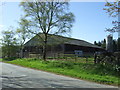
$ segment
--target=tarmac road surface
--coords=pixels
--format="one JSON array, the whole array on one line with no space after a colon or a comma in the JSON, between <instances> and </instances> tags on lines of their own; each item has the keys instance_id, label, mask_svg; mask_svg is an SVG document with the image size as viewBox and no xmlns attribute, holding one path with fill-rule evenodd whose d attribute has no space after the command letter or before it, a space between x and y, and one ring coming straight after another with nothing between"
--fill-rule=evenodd
<instances>
[{"instance_id":1,"label":"tarmac road surface","mask_svg":"<svg viewBox=\"0 0 120 90\"><path fill-rule=\"evenodd\" d=\"M2 87L3 88L118 88L118 87L107 85L99 84L92 82L82 80L78 79L71 78L66 76L58 75L51 73L38 70L30 69L31 68L26 68L15 65L5 63L1 62L0 63L0 71L3 71L1 72L0 73L0 81L2 80L1 84L2 86L0 88Z\"/></svg>"}]
</instances>

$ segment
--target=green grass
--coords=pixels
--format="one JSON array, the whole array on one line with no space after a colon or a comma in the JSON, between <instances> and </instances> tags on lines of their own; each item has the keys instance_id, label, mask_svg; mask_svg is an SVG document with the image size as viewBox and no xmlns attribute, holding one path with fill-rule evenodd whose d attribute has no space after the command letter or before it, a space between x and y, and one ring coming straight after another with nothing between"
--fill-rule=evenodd
<instances>
[{"instance_id":1,"label":"green grass","mask_svg":"<svg viewBox=\"0 0 120 90\"><path fill-rule=\"evenodd\" d=\"M19 65L32 68L46 71L53 72L55 73L69 76L82 79L86 80L93 81L100 83L106 84L117 85L119 84L120 86L120 81L119 83L118 78L120 78L120 77L116 71L112 68L107 66L89 63L74 62L72 61L59 61L61 60L55 61L57 60L46 61L35 59L16 59L18 60L8 61L6 62L9 63L10 63Z\"/></svg>"},{"instance_id":2,"label":"green grass","mask_svg":"<svg viewBox=\"0 0 120 90\"><path fill-rule=\"evenodd\" d=\"M0 63L2 60L2 58L0 58Z\"/></svg>"}]
</instances>

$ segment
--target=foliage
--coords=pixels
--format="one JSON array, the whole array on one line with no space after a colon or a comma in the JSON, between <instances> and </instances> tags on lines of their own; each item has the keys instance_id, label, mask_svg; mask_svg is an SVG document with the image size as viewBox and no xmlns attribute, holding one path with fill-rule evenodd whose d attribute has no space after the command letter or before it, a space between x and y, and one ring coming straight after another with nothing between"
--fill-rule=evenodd
<instances>
[{"instance_id":1,"label":"foliage","mask_svg":"<svg viewBox=\"0 0 120 90\"><path fill-rule=\"evenodd\" d=\"M20 46L20 52L19 50L20 54L21 59L23 57L23 53L24 45L27 39L29 39L32 35L29 33L28 28L29 24L28 26L29 22L27 20L22 17L18 23L19 23L19 28L17 28L16 33L18 37L19 41L18 39L19 42L18 42Z\"/></svg>"},{"instance_id":2,"label":"foliage","mask_svg":"<svg viewBox=\"0 0 120 90\"><path fill-rule=\"evenodd\" d=\"M107 6L103 9L110 15L108 16L115 17L116 17L120 14L120 1L116 0L116 2L106 2L105 6ZM113 27L111 28L106 28L106 32L107 31L112 33L120 31L120 23L119 25L120 21L119 22L117 17L116 20L117 18L117 21L112 21Z\"/></svg>"},{"instance_id":3,"label":"foliage","mask_svg":"<svg viewBox=\"0 0 120 90\"><path fill-rule=\"evenodd\" d=\"M16 57L17 52L18 50L18 46L16 46L17 44L17 39L15 37L15 32L14 34L13 30L7 30L9 31L4 31L2 32L3 38L1 39L2 41L2 57L10 58L11 57Z\"/></svg>"},{"instance_id":4,"label":"foliage","mask_svg":"<svg viewBox=\"0 0 120 90\"><path fill-rule=\"evenodd\" d=\"M117 43L119 43L115 40L113 40L113 52L116 52L117 50Z\"/></svg>"},{"instance_id":5,"label":"foliage","mask_svg":"<svg viewBox=\"0 0 120 90\"><path fill-rule=\"evenodd\" d=\"M10 45L8 46L2 46L2 58L9 58L14 57L18 57L18 50L19 52L18 48L20 48L18 46Z\"/></svg>"},{"instance_id":6,"label":"foliage","mask_svg":"<svg viewBox=\"0 0 120 90\"><path fill-rule=\"evenodd\" d=\"M109 66L106 66L101 64L97 64L81 63L68 61L64 61L54 60L47 61L36 59L16 59L18 60L9 61L8 63L18 64L19 65L28 67L38 69L52 72L65 75L74 77L87 80L94 81L96 82L109 84L118 85L118 82L120 85L120 81L119 83L118 78L120 78L120 77L116 71L112 68L111 68L110 64Z\"/></svg>"},{"instance_id":7,"label":"foliage","mask_svg":"<svg viewBox=\"0 0 120 90\"><path fill-rule=\"evenodd\" d=\"M106 39L103 40L98 42L94 41L94 44L101 47L105 49L106 47Z\"/></svg>"},{"instance_id":8,"label":"foliage","mask_svg":"<svg viewBox=\"0 0 120 90\"><path fill-rule=\"evenodd\" d=\"M24 45L25 42L28 37L30 38L30 35L28 31L28 25L29 23L26 19L22 18L21 18L19 22L19 28L17 28L16 33L18 34L19 40L20 45Z\"/></svg>"},{"instance_id":9,"label":"foliage","mask_svg":"<svg viewBox=\"0 0 120 90\"><path fill-rule=\"evenodd\" d=\"M120 43L119 39L115 40L114 38L113 42L113 46L112 44L113 48L113 52L120 51L119 47L120 49ZM106 40L105 39L103 40L98 42L94 41L94 44L103 48L106 49Z\"/></svg>"},{"instance_id":10,"label":"foliage","mask_svg":"<svg viewBox=\"0 0 120 90\"><path fill-rule=\"evenodd\" d=\"M71 31L72 24L74 21L74 15L70 12L68 10L68 2L54 2L54 0L51 2L38 2L38 0L34 1L36 2L21 2L20 6L22 7L25 13L25 17L27 18L25 18L29 23L29 32L33 33L38 35L39 37L43 42L43 58L45 61L46 57L46 52L48 36L49 33L53 34L68 33ZM41 37L38 33L40 33L40 32L44 34L45 35ZM23 23L22 25L24 25Z\"/></svg>"},{"instance_id":11,"label":"foliage","mask_svg":"<svg viewBox=\"0 0 120 90\"><path fill-rule=\"evenodd\" d=\"M106 2L105 6L107 6L102 10L106 10L106 11L110 16L114 17L118 16L118 9L119 11L118 1L114 2ZM119 4L120 4L120 3L119 2Z\"/></svg>"},{"instance_id":12,"label":"foliage","mask_svg":"<svg viewBox=\"0 0 120 90\"><path fill-rule=\"evenodd\" d=\"M120 38L118 38L117 43L117 50L120 51Z\"/></svg>"},{"instance_id":13,"label":"foliage","mask_svg":"<svg viewBox=\"0 0 120 90\"><path fill-rule=\"evenodd\" d=\"M107 68L109 66L113 69L118 72L120 71L120 55L119 57L120 53L120 52L113 52L115 53L109 52L104 52L97 54L96 61L97 64L101 64L106 66Z\"/></svg>"}]
</instances>

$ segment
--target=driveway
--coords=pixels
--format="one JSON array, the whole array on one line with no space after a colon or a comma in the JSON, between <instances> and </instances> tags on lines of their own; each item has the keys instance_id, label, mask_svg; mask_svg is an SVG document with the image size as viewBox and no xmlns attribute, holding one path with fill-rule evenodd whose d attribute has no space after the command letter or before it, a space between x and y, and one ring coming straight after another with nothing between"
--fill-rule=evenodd
<instances>
[{"instance_id":1,"label":"driveway","mask_svg":"<svg viewBox=\"0 0 120 90\"><path fill-rule=\"evenodd\" d=\"M99 84L92 82L82 80L71 78L66 76L58 75L51 73L38 70L30 69L31 68L26 68L15 65L5 63L1 62L0 63L0 68L1 66L0 70L2 71L0 74L0 80L2 80L2 88L116 88L118 87L107 85Z\"/></svg>"}]
</instances>

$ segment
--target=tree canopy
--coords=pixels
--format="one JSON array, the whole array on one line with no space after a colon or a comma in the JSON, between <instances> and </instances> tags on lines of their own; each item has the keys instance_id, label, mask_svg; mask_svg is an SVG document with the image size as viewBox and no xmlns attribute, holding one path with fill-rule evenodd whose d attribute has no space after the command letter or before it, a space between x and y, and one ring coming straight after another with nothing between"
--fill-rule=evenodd
<instances>
[{"instance_id":1,"label":"tree canopy","mask_svg":"<svg viewBox=\"0 0 120 90\"><path fill-rule=\"evenodd\" d=\"M120 23L119 25L120 21L119 22L120 18L120 2L117 0L115 1L117 2L106 2L105 6L107 6L103 9L109 14L110 17L116 17L114 18L118 17L116 21L112 21L113 27L111 28L106 28L106 32L107 31L112 33L120 31Z\"/></svg>"},{"instance_id":2,"label":"tree canopy","mask_svg":"<svg viewBox=\"0 0 120 90\"><path fill-rule=\"evenodd\" d=\"M2 40L2 57L5 58L16 57L17 51L17 45L16 47L17 43L17 40L14 34L16 34L11 30L6 30L8 31L4 31L2 32L2 36L3 36L1 40Z\"/></svg>"},{"instance_id":3,"label":"tree canopy","mask_svg":"<svg viewBox=\"0 0 120 90\"><path fill-rule=\"evenodd\" d=\"M43 40L43 58L45 61L46 56L47 40L49 32L51 34L63 34L67 33L68 34L70 32L73 25L72 25L74 21L74 17L73 13L69 12L69 3L67 2L56 2L53 0L51 2L45 1L47 2L39 2L39 0L35 0L34 2L21 2L20 5L23 9L25 13L25 18L29 23L29 32L36 34ZM44 36L42 37L37 33L41 33L40 32L44 34Z\"/></svg>"}]
</instances>

